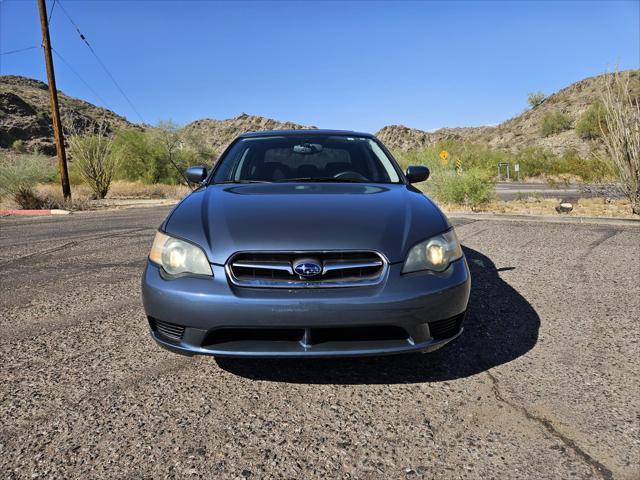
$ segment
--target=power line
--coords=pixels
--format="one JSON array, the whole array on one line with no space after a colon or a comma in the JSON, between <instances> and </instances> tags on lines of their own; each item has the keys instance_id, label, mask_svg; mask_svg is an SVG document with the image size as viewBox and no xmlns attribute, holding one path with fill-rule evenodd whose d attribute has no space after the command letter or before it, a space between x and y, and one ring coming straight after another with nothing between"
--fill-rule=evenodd
<instances>
[{"instance_id":1,"label":"power line","mask_svg":"<svg viewBox=\"0 0 640 480\"><path fill-rule=\"evenodd\" d=\"M29 46L31 47L27 47L19 49L12 50L4 52L0 52L0 55L6 55L18 53L34 49L37 49L41 47L39 46Z\"/></svg>"},{"instance_id":2,"label":"power line","mask_svg":"<svg viewBox=\"0 0 640 480\"><path fill-rule=\"evenodd\" d=\"M67 11L63 6L61 1L57 0L57 3L64 14L76 30L81 39L87 46L105 72L130 106L143 123L145 122L142 116L116 80L94 50L80 30L77 24L73 20Z\"/></svg>"},{"instance_id":3,"label":"power line","mask_svg":"<svg viewBox=\"0 0 640 480\"><path fill-rule=\"evenodd\" d=\"M90 84L86 81L84 79L73 67L56 49L52 48L53 53L68 67L71 72L75 74L82 83L93 93L95 97L101 101L106 108L108 108L107 102L97 93L95 89L92 88Z\"/></svg>"},{"instance_id":4,"label":"power line","mask_svg":"<svg viewBox=\"0 0 640 480\"><path fill-rule=\"evenodd\" d=\"M47 23L50 24L54 9L56 5L57 0L53 0L53 3L51 8L50 11Z\"/></svg>"},{"instance_id":5,"label":"power line","mask_svg":"<svg viewBox=\"0 0 640 480\"><path fill-rule=\"evenodd\" d=\"M27 47L19 49L12 50L4 52L0 52L0 57L7 55L9 55L23 52L31 50L41 48L38 46L30 46L32 47ZM0 75L2 72L2 63L0 60Z\"/></svg>"}]
</instances>

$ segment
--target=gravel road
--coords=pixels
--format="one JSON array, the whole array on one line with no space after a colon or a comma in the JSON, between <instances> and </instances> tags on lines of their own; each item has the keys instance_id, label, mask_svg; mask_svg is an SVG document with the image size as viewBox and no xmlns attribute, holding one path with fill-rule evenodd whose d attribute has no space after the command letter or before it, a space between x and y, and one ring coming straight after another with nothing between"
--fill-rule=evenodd
<instances>
[{"instance_id":1,"label":"gravel road","mask_svg":"<svg viewBox=\"0 0 640 480\"><path fill-rule=\"evenodd\" d=\"M459 219L457 231L465 246L474 281L465 333L456 342L435 354L376 358L297 361L231 360L180 357L160 349L150 339L140 300L140 276L154 231L167 212L167 207L77 214L53 218L0 218L0 478L321 478L640 478L640 331L640 228Z\"/></svg>"}]
</instances>

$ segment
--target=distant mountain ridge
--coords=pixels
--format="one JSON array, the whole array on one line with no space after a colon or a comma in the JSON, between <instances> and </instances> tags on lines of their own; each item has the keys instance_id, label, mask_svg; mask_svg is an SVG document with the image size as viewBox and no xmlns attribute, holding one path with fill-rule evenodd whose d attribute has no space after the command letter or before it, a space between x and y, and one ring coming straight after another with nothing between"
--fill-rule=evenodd
<instances>
[{"instance_id":1,"label":"distant mountain ridge","mask_svg":"<svg viewBox=\"0 0 640 480\"><path fill-rule=\"evenodd\" d=\"M310 126L305 126L291 122L283 122L259 116L243 113L234 118L222 120L206 119L197 120L186 125L184 130L189 133L194 133L202 138L206 146L210 147L220 154L228 144L240 134L252 131L302 129L315 129L318 127Z\"/></svg>"},{"instance_id":2,"label":"distant mountain ridge","mask_svg":"<svg viewBox=\"0 0 640 480\"><path fill-rule=\"evenodd\" d=\"M581 80L547 97L541 104L495 126L468 127L462 128L444 128L431 132L408 128L402 125L392 125L384 127L375 135L391 149L410 150L424 147L445 140L466 141L485 144L492 148L517 151L526 147L539 146L556 153L561 153L571 150L577 151L581 156L588 156L597 145L578 136L575 131L575 125L582 113L599 99L598 89L604 76L600 75ZM543 136L540 130L541 121L545 115L559 111L568 116L571 122L571 128L553 135ZM640 95L640 70L631 71L633 87Z\"/></svg>"},{"instance_id":3,"label":"distant mountain ridge","mask_svg":"<svg viewBox=\"0 0 640 480\"><path fill-rule=\"evenodd\" d=\"M50 115L50 102L47 84L38 80L20 76L0 76L0 148L10 149L16 140L23 141L26 149L30 151L37 150L49 155L55 155L55 150ZM113 131L123 127L134 127L134 125L121 116L107 109L96 106L86 101L70 97L59 90L59 98L62 122L65 127L84 132L97 130L98 125L102 123L107 127L107 131Z\"/></svg>"},{"instance_id":4,"label":"distant mountain ridge","mask_svg":"<svg viewBox=\"0 0 640 480\"><path fill-rule=\"evenodd\" d=\"M557 153L573 150L587 157L596 146L593 142L579 137L574 129L577 120L598 98L598 86L602 75L579 81L549 96L539 105L496 126L445 128L430 132L399 125L388 125L375 133L390 149L406 151L425 147L444 140L466 141L485 144L492 148L516 151L526 147L539 146ZM10 149L16 140L21 140L29 151L36 149L50 155L55 153L50 119L48 91L45 83L24 77L8 75L0 77L0 148ZM250 131L265 130L317 128L243 113L235 118L221 120L209 119L197 120L186 125L185 131L197 134L208 147L220 152L239 134ZM102 122L110 132L122 128L153 128L146 125L134 124L112 111L66 95L60 91L61 114L64 124L78 131L95 131ZM571 128L553 135L543 136L540 131L541 120L546 114L559 111L571 119ZM640 71L635 69L632 73L634 81L640 83Z\"/></svg>"}]
</instances>

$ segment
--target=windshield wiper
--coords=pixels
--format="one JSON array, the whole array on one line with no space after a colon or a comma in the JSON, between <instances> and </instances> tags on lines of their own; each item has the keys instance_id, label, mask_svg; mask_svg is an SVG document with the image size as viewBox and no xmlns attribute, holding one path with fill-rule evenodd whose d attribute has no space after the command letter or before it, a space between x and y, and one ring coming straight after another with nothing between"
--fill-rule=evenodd
<instances>
[{"instance_id":1,"label":"windshield wiper","mask_svg":"<svg viewBox=\"0 0 640 480\"><path fill-rule=\"evenodd\" d=\"M311 183L320 182L336 182L359 183L364 183L363 181L359 180L344 178L322 177L300 177L296 178L289 178L274 180L274 182L282 183L287 182L313 182Z\"/></svg>"}]
</instances>

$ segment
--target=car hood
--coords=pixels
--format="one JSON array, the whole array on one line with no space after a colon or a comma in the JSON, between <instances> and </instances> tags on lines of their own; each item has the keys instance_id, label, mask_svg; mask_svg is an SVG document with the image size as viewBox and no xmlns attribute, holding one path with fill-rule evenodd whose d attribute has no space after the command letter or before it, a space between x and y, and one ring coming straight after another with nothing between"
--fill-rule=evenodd
<instances>
[{"instance_id":1,"label":"car hood","mask_svg":"<svg viewBox=\"0 0 640 480\"><path fill-rule=\"evenodd\" d=\"M408 250L413 244L449 229L449 222L431 200L413 187L401 184L349 184L288 183L274 184L212 185L195 191L179 203L162 226L167 233L196 243L204 249L211 263L224 264L231 255L240 251L310 251L333 250L374 250L383 253L391 263L404 261Z\"/></svg>"}]
</instances>

